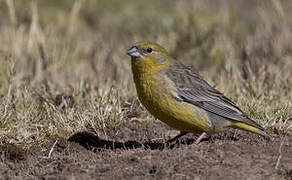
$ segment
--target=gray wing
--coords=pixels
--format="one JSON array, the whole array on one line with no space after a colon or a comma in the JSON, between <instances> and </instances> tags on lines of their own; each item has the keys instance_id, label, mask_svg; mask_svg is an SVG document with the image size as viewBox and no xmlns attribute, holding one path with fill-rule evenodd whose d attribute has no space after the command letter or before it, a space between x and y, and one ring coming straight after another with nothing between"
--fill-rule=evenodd
<instances>
[{"instance_id":1,"label":"gray wing","mask_svg":"<svg viewBox=\"0 0 292 180\"><path fill-rule=\"evenodd\" d=\"M185 102L192 104L201 108L207 111L215 114L225 118L240 122L243 122L250 125L262 130L265 130L256 123L248 118L233 102L217 90L211 86L205 81L203 79L200 75L194 72L189 68L177 61L173 61L171 65L166 69L166 73L169 78L175 83L177 90L178 98Z\"/></svg>"}]
</instances>

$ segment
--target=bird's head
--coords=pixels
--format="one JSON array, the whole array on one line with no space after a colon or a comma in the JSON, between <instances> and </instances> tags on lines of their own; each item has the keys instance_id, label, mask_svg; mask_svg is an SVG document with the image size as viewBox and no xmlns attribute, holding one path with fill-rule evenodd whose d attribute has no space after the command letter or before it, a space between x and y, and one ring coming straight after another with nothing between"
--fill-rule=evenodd
<instances>
[{"instance_id":1,"label":"bird's head","mask_svg":"<svg viewBox=\"0 0 292 180\"><path fill-rule=\"evenodd\" d=\"M161 46L156 43L148 42L143 42L141 43L137 43L130 48L127 52L128 55L131 56L132 62L132 66L133 70L135 69L139 69L145 71L151 71L155 72L156 71L164 68L169 65L171 59L168 54L166 50Z\"/></svg>"}]
</instances>

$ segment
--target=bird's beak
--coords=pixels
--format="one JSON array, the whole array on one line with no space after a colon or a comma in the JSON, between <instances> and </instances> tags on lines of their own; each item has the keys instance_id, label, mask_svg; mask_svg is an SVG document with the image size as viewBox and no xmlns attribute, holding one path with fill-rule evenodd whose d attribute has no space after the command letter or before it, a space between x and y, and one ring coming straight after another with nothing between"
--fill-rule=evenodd
<instances>
[{"instance_id":1,"label":"bird's beak","mask_svg":"<svg viewBox=\"0 0 292 180\"><path fill-rule=\"evenodd\" d=\"M141 55L137 47L135 46L134 46L130 48L127 52L128 55L133 57L137 57L135 58L140 57L141 57Z\"/></svg>"}]
</instances>

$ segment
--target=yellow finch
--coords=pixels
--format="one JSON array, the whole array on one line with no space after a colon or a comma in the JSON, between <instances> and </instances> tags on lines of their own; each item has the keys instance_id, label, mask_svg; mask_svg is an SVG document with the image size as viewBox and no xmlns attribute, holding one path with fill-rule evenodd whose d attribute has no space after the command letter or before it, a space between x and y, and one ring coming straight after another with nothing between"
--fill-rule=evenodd
<instances>
[{"instance_id":1,"label":"yellow finch","mask_svg":"<svg viewBox=\"0 0 292 180\"><path fill-rule=\"evenodd\" d=\"M202 134L195 143L199 143L206 134L211 134L223 131L230 127L249 131L263 136L269 138L269 136L260 125L250 119L229 99L217 90L211 86L198 74L178 61L172 59L164 48L155 43L146 42L144 43L137 43L128 50L128 55L131 55L131 61L133 76L139 98L141 102L151 114L171 127L181 131L179 135L169 141L170 142L188 133Z\"/></svg>"}]
</instances>

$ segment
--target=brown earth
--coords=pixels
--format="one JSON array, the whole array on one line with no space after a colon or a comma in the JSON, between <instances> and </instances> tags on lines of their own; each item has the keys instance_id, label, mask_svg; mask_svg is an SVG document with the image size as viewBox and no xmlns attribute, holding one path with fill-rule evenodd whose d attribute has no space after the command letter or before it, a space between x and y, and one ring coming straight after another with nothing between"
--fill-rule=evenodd
<instances>
[{"instance_id":1,"label":"brown earth","mask_svg":"<svg viewBox=\"0 0 292 180\"><path fill-rule=\"evenodd\" d=\"M98 136L92 133L83 132L74 135L67 140L61 139L54 140L48 145L44 147L33 147L27 150L11 144L2 145L0 148L0 179L292 179L292 136L274 135L273 141L268 141L256 135L241 131L233 130L204 139L199 145L194 144L196 137L190 134L182 138L174 144L167 146L163 142L176 134L177 132L160 123L133 123L112 129L106 129Z\"/></svg>"}]
</instances>

